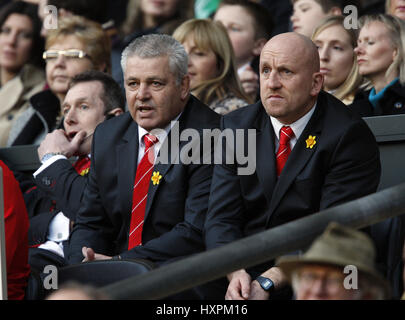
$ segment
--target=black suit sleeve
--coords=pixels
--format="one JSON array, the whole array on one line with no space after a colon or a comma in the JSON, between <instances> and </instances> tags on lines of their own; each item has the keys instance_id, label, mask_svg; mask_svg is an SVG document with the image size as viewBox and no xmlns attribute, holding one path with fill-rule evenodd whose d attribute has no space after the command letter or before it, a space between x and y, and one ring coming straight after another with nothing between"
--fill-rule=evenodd
<instances>
[{"instance_id":1,"label":"black suit sleeve","mask_svg":"<svg viewBox=\"0 0 405 320\"><path fill-rule=\"evenodd\" d=\"M77 211L79 210L83 196L84 190L87 184L87 178L79 175L73 167L69 160L61 159L56 161L36 176L35 181L38 188L38 192L40 192L47 198L55 201L58 209L63 212L65 216L71 220L75 221Z\"/></svg>"}]
</instances>

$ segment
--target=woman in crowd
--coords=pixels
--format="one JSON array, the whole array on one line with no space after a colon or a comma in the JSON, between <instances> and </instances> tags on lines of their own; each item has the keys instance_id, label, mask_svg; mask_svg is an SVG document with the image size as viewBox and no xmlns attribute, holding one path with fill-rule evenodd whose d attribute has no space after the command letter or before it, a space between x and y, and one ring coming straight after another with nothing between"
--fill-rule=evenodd
<instances>
[{"instance_id":1,"label":"woman in crowd","mask_svg":"<svg viewBox=\"0 0 405 320\"><path fill-rule=\"evenodd\" d=\"M183 22L194 17L194 0L162 0L157 2L153 0L129 0L127 7L127 17L122 25L118 39L114 41L112 51L112 77L119 83L121 87L124 87L123 80L123 75L121 67L121 54L124 48L137 37L152 33L172 34L175 29Z\"/></svg>"},{"instance_id":2,"label":"woman in crowd","mask_svg":"<svg viewBox=\"0 0 405 320\"><path fill-rule=\"evenodd\" d=\"M10 130L18 116L28 108L30 97L43 89L45 82L45 77L42 67L41 55L43 50L43 42L40 36L41 22L37 15L37 6L22 1L20 2L13 2L5 6L0 13L0 148L6 145Z\"/></svg>"},{"instance_id":3,"label":"woman in crowd","mask_svg":"<svg viewBox=\"0 0 405 320\"><path fill-rule=\"evenodd\" d=\"M386 13L397 17L403 20L405 20L405 0L386 0L385 5L385 11Z\"/></svg>"},{"instance_id":4,"label":"woman in crowd","mask_svg":"<svg viewBox=\"0 0 405 320\"><path fill-rule=\"evenodd\" d=\"M212 21L207 19L193 19L185 22L175 30L173 37L183 44L189 56L189 61L188 70L191 80L190 84L192 93L217 113L224 114L251 103L244 93L237 75L234 55L231 43L226 30L221 23Z\"/></svg>"},{"instance_id":5,"label":"woman in crowd","mask_svg":"<svg viewBox=\"0 0 405 320\"><path fill-rule=\"evenodd\" d=\"M71 16L59 19L58 29L49 30L46 40L46 51L42 54L46 64L46 78L49 89L34 95L30 100L30 107L16 121L10 133L7 145L38 144L46 134L60 125L62 116L61 105L67 92L70 80L76 75L88 70L96 70L110 72L110 41L99 24L78 16Z\"/></svg>"},{"instance_id":6,"label":"woman in crowd","mask_svg":"<svg viewBox=\"0 0 405 320\"><path fill-rule=\"evenodd\" d=\"M365 90L357 94L351 108L363 117L370 116L396 114L405 113L405 67L404 54L405 32L405 22L396 17L384 14L363 16L360 20L360 32L355 50L359 67L359 73L369 81L369 83Z\"/></svg>"},{"instance_id":7,"label":"woman in crowd","mask_svg":"<svg viewBox=\"0 0 405 320\"><path fill-rule=\"evenodd\" d=\"M323 21L313 32L312 39L318 48L320 59L320 63L321 71L324 75L324 89L339 99L347 105L352 103L356 92L363 79L358 72L357 55L353 52L356 45L357 37L356 30L344 28L344 16L331 16Z\"/></svg>"},{"instance_id":8,"label":"woman in crowd","mask_svg":"<svg viewBox=\"0 0 405 320\"><path fill-rule=\"evenodd\" d=\"M131 38L135 38L137 35L151 33L161 33L170 34L183 22L194 17L194 1L188 0L165 0L157 2L152 0L129 0L127 10L128 13L127 18L122 27L122 32L126 35L132 35Z\"/></svg>"}]
</instances>

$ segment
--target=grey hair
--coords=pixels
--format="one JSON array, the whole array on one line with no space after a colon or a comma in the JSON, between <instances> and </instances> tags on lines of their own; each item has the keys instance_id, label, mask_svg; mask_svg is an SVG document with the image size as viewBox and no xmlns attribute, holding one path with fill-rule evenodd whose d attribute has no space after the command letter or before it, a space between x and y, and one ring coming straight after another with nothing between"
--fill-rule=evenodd
<instances>
[{"instance_id":1,"label":"grey hair","mask_svg":"<svg viewBox=\"0 0 405 320\"><path fill-rule=\"evenodd\" d=\"M179 85L188 71L188 56L183 46L171 36L163 34L151 34L137 38L128 45L122 53L121 62L121 66L124 73L125 73L128 58L134 56L141 58L152 58L165 56L169 56L169 67L170 69L176 77L176 84Z\"/></svg>"}]
</instances>

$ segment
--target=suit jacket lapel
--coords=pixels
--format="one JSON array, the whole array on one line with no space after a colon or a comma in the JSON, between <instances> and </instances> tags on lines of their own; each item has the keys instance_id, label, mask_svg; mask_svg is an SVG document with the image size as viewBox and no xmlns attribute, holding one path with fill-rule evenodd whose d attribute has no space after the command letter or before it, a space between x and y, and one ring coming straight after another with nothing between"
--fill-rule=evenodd
<instances>
[{"instance_id":1,"label":"suit jacket lapel","mask_svg":"<svg viewBox=\"0 0 405 320\"><path fill-rule=\"evenodd\" d=\"M139 144L138 133L138 126L133 120L123 138L123 142L116 147L118 169L118 183L120 202L122 207L122 211L127 218L130 219L130 215L132 204L133 189L137 164Z\"/></svg>"},{"instance_id":2,"label":"suit jacket lapel","mask_svg":"<svg viewBox=\"0 0 405 320\"><path fill-rule=\"evenodd\" d=\"M287 191L291 184L311 158L317 148L316 143L313 148L307 148L306 140L308 139L309 135L316 136L316 141L319 141L322 128L322 123L321 119L323 112L322 108L325 107L318 101L316 109L294 147L279 178L273 193L267 222L282 198Z\"/></svg>"},{"instance_id":3,"label":"suit jacket lapel","mask_svg":"<svg viewBox=\"0 0 405 320\"><path fill-rule=\"evenodd\" d=\"M152 174L156 172L162 177L158 184L153 184L152 178L150 181L149 186L147 200L145 211L145 221L152 206L153 201L157 191L161 184L164 184L165 176L167 172L172 165L172 161L170 161L170 150L171 142L172 130L170 130L169 134L163 144L159 151L159 155L167 151L169 156L168 162L164 161L163 163L156 163L153 169Z\"/></svg>"},{"instance_id":4,"label":"suit jacket lapel","mask_svg":"<svg viewBox=\"0 0 405 320\"><path fill-rule=\"evenodd\" d=\"M264 108L262 107L262 109L259 114L255 125L257 132L256 140L257 152L256 168L257 176L269 205L270 206L274 187L277 181L275 160L274 131L269 116L264 112Z\"/></svg>"}]
</instances>

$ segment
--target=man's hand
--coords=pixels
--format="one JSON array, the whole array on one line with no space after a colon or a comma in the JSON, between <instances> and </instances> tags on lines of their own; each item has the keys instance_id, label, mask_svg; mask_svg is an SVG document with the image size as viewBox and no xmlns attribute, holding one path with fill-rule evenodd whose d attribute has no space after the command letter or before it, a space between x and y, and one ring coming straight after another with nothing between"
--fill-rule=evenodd
<instances>
[{"instance_id":1,"label":"man's hand","mask_svg":"<svg viewBox=\"0 0 405 320\"><path fill-rule=\"evenodd\" d=\"M228 275L229 285L225 297L226 300L246 300L249 298L251 287L251 278L249 274L243 269L242 269L229 274Z\"/></svg>"},{"instance_id":2,"label":"man's hand","mask_svg":"<svg viewBox=\"0 0 405 320\"><path fill-rule=\"evenodd\" d=\"M254 280L251 284L251 289L249 297L249 300L268 300L269 298L269 293L264 290L263 289L259 283L258 281Z\"/></svg>"},{"instance_id":3,"label":"man's hand","mask_svg":"<svg viewBox=\"0 0 405 320\"><path fill-rule=\"evenodd\" d=\"M259 78L257 74L254 71L251 66L248 66L239 76L242 87L247 95L253 97L255 100L259 87Z\"/></svg>"},{"instance_id":4,"label":"man's hand","mask_svg":"<svg viewBox=\"0 0 405 320\"><path fill-rule=\"evenodd\" d=\"M48 153L59 153L69 158L75 155L78 151L80 146L84 139L86 135L86 131L79 131L70 141L65 131L61 129L57 129L51 133L47 134L45 138L40 145L38 149L38 155L41 160L43 156Z\"/></svg>"},{"instance_id":5,"label":"man's hand","mask_svg":"<svg viewBox=\"0 0 405 320\"><path fill-rule=\"evenodd\" d=\"M82 253L84 257L85 258L81 261L84 262L86 262L98 260L108 260L112 258L112 257L96 253L94 251L92 248L84 247L82 247Z\"/></svg>"}]
</instances>

